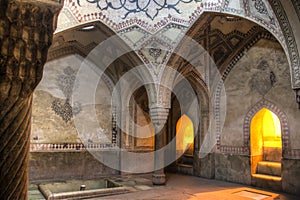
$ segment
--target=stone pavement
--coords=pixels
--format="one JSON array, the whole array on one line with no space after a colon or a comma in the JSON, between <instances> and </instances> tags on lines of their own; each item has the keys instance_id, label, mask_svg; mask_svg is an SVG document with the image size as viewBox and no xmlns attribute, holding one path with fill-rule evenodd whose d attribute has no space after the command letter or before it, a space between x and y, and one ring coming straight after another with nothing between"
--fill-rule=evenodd
<instances>
[{"instance_id":1,"label":"stone pavement","mask_svg":"<svg viewBox=\"0 0 300 200\"><path fill-rule=\"evenodd\" d=\"M151 180L151 174L144 175L129 175L118 177L108 177L111 179L125 186L132 187L134 192L118 195L95 198L91 199L92 200L102 199L109 200L199 200L249 200L253 199L258 200L262 199L266 200L270 199L287 200L298 200L300 197L284 193L275 192L240 184L233 183L191 176L176 174L167 174L167 184L164 186L153 186ZM37 188L29 191L29 200L39 199L43 199Z\"/></svg>"},{"instance_id":2,"label":"stone pavement","mask_svg":"<svg viewBox=\"0 0 300 200\"><path fill-rule=\"evenodd\" d=\"M135 192L119 195L115 195L107 197L95 198L94 200L98 199L123 200L190 200L196 200L200 199L205 200L236 200L267 199L294 200L300 199L299 197L283 193L273 192L244 185L215 180L213 179L207 179L198 177L181 175L177 174L167 174L167 184L164 186L151 186L151 189L147 188L146 189ZM147 178L151 179L151 174Z\"/></svg>"}]
</instances>

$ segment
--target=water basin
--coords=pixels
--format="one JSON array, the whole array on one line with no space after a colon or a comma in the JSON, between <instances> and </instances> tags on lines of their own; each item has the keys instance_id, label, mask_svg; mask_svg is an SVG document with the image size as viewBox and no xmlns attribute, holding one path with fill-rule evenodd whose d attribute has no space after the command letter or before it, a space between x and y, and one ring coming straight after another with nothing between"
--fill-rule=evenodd
<instances>
[{"instance_id":1,"label":"water basin","mask_svg":"<svg viewBox=\"0 0 300 200\"><path fill-rule=\"evenodd\" d=\"M102 179L98 180L73 180L69 181L59 182L40 184L38 188L47 200L66 199L82 199L98 197L125 193L129 192L133 189L130 187L126 187L109 179Z\"/></svg>"}]
</instances>

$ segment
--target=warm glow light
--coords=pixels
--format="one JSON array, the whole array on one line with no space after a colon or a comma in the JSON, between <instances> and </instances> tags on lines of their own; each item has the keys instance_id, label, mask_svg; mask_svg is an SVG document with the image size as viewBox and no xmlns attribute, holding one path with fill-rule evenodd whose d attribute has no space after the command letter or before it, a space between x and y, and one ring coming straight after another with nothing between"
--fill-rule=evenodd
<instances>
[{"instance_id":1,"label":"warm glow light","mask_svg":"<svg viewBox=\"0 0 300 200\"><path fill-rule=\"evenodd\" d=\"M281 126L279 118L274 113L269 110L265 108L263 108L254 116L251 122L251 148L262 148L258 146L269 147L282 147L281 136ZM252 151L257 151L253 149L252 149Z\"/></svg>"},{"instance_id":2,"label":"warm glow light","mask_svg":"<svg viewBox=\"0 0 300 200\"><path fill-rule=\"evenodd\" d=\"M183 115L178 121L176 125L176 150L186 152L193 153L194 144L194 129L193 124L189 117L187 115Z\"/></svg>"},{"instance_id":3,"label":"warm glow light","mask_svg":"<svg viewBox=\"0 0 300 200\"><path fill-rule=\"evenodd\" d=\"M274 113L269 110L265 109L265 113L263 117L263 125L262 123L263 129L263 141L264 147L280 147L282 146L281 141L281 129L280 122L278 118Z\"/></svg>"},{"instance_id":4,"label":"warm glow light","mask_svg":"<svg viewBox=\"0 0 300 200\"><path fill-rule=\"evenodd\" d=\"M272 112L271 112L275 128L275 136L277 137L281 137L281 126L280 121L276 114L275 114Z\"/></svg>"},{"instance_id":5,"label":"warm glow light","mask_svg":"<svg viewBox=\"0 0 300 200\"><path fill-rule=\"evenodd\" d=\"M270 166L269 160L277 163L272 164L272 170L277 169L275 170L281 169L281 165L280 161L282 154L281 126L280 121L276 114L265 108L263 108L255 114L251 121L250 130L251 154L251 171L253 177L257 177L261 179L276 181L280 181L282 177L275 177L275 179L263 175L258 173L257 168L259 162L261 167L266 165ZM261 161L267 161L265 163Z\"/></svg>"}]
</instances>

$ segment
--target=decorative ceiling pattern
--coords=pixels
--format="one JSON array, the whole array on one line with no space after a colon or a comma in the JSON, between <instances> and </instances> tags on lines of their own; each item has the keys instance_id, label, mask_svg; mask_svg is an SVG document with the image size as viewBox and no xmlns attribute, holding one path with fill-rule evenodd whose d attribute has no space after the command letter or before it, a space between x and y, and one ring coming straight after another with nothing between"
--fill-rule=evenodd
<instances>
[{"instance_id":1,"label":"decorative ceiling pattern","mask_svg":"<svg viewBox=\"0 0 300 200\"><path fill-rule=\"evenodd\" d=\"M163 67L169 58L170 54L161 53L162 58L157 55L154 63L151 55L142 49L152 44L159 46L168 46L167 50L172 52L186 34L187 31L196 23L203 13L210 12L228 14L237 17L248 19L263 27L271 33L281 44L286 53L290 56L290 62L292 70L292 88L300 87L300 81L297 64L300 58L295 59L293 47L294 43L294 37L289 36L290 29L285 28L290 25L285 22L285 17L284 9L278 6L278 0L180 0L171 0L167 1L159 0L152 1L152 0L141 1L133 0L106 1L102 0L65 0L63 9L62 9L58 18L58 22L57 33L81 25L98 22L102 23L115 33L130 46L147 65L152 76L159 80L162 75ZM242 37L235 35L228 45L233 45ZM217 57L221 55L224 50L220 49L213 55ZM293 0L294 7L299 7L297 1ZM162 63L157 64L159 59ZM277 19L281 20L279 24ZM293 42L288 40L292 38Z\"/></svg>"},{"instance_id":2,"label":"decorative ceiling pattern","mask_svg":"<svg viewBox=\"0 0 300 200\"><path fill-rule=\"evenodd\" d=\"M286 46L281 43L286 53L289 57L289 62L291 69L292 88L295 89L299 89L300 87L300 67L299 65L300 61L299 52L297 47L297 43L295 39L295 34L294 36L293 28L289 22L289 20L287 14L284 9L282 4L281 4L280 0L269 0L276 15L278 20L280 20L281 31L282 30L284 35L283 39L278 41L285 41Z\"/></svg>"},{"instance_id":3,"label":"decorative ceiling pattern","mask_svg":"<svg viewBox=\"0 0 300 200\"><path fill-rule=\"evenodd\" d=\"M183 71L186 66L196 63L194 67L199 66L198 71L200 71L202 79L209 85L208 76L212 82L217 74L220 73L224 79L225 79L230 70L235 64L245 53L250 48L261 38L264 38L273 41L277 41L267 30L248 20L237 17L234 17L222 14L204 13L186 34L190 38L197 42L208 54L198 54L194 49L182 42L177 46L179 52L185 52L188 56L189 63L174 53L168 64L170 66L174 66L178 72ZM216 66L218 70L212 71L212 65ZM211 57L208 60L207 56Z\"/></svg>"},{"instance_id":4,"label":"decorative ceiling pattern","mask_svg":"<svg viewBox=\"0 0 300 200\"><path fill-rule=\"evenodd\" d=\"M203 14L200 18L187 33L187 36L191 37L201 45L209 54L212 58L218 68L222 68L227 67L229 63L235 55L237 55L238 51L246 51L246 46L252 47L251 43L255 38L262 37L273 40L276 40L267 30L263 28L248 20L237 17L228 16L221 14Z\"/></svg>"},{"instance_id":5,"label":"decorative ceiling pattern","mask_svg":"<svg viewBox=\"0 0 300 200\"><path fill-rule=\"evenodd\" d=\"M266 0L251 0L247 1L225 0L173 0L168 1L158 0L154 1L150 0L141 1L133 0L112 1L96 0L64 0L64 6L58 18L58 32L70 28L76 24L77 25L99 20L115 31L118 32L133 26L138 26L147 31L153 34L169 24L170 23L174 23L189 27L194 23L203 12L222 12L245 17L253 20L262 25L267 26L270 31L279 37L278 24L270 6Z\"/></svg>"},{"instance_id":6,"label":"decorative ceiling pattern","mask_svg":"<svg viewBox=\"0 0 300 200\"><path fill-rule=\"evenodd\" d=\"M61 57L72 54L77 54L83 57L86 57L92 49L93 49L100 43L111 36L116 35L113 31L99 22L93 23L94 28L90 30L83 30L81 25L74 28L66 30L67 31L56 33L54 36L52 44L48 52L48 58L47 56L48 61Z\"/></svg>"},{"instance_id":7,"label":"decorative ceiling pattern","mask_svg":"<svg viewBox=\"0 0 300 200\"><path fill-rule=\"evenodd\" d=\"M125 15L120 15L121 19L125 19L129 16L127 15L134 15L138 13L143 13L144 15L152 20L158 16L159 12L164 11L162 10L168 9L176 12L179 14L183 13L182 12L179 8L178 3L182 3L201 2L203 0L176 0L170 1L158 0L152 1L154 0L146 0L142 1L134 0L124 0L114 1L94 0L85 0L87 2L91 4L95 4L97 8L101 10L102 11L110 10L119 11ZM85 1L83 0L77 0L77 4L81 7L81 2Z\"/></svg>"},{"instance_id":8,"label":"decorative ceiling pattern","mask_svg":"<svg viewBox=\"0 0 300 200\"><path fill-rule=\"evenodd\" d=\"M247 1L225 0L178 0L166 1L158 0L154 1L150 0L144 1L131 0L113 1L91 0L64 0L64 6L58 19L58 32L68 29L75 24L80 25L97 21L101 22L111 29L125 41L135 51L148 67L151 74L156 81L161 79L164 66L168 61L171 54L190 28L203 12L221 12L244 17L263 25L281 41L283 39L278 23L267 0L253 0ZM231 40L229 46L238 45L238 41L243 37L236 34ZM223 50L219 48L214 54L215 58L223 54L227 47L223 46ZM154 50L161 46L164 49L159 54ZM152 53L145 49L152 49ZM153 57L155 51L155 58Z\"/></svg>"},{"instance_id":9,"label":"decorative ceiling pattern","mask_svg":"<svg viewBox=\"0 0 300 200\"><path fill-rule=\"evenodd\" d=\"M221 0L175 0L169 1L155 0L157 1L149 0L142 1L132 0L128 1L124 0L120 1L84 0L66 0L58 20L58 31L62 31L71 27L67 26L72 22L77 21L77 24L81 24L93 21L100 20L115 31L119 31L125 28L127 28L133 25L137 25L153 33L166 25L170 22L174 22L188 26L190 25L201 12L204 8L205 10L218 11L221 5ZM65 19L71 17L63 10L69 10L73 15L70 19L65 21Z\"/></svg>"}]
</instances>

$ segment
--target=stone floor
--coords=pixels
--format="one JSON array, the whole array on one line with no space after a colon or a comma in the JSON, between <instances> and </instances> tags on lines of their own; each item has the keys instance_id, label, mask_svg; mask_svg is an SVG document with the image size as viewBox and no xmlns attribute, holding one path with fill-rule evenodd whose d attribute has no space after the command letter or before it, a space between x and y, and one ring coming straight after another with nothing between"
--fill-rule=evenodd
<instances>
[{"instance_id":1,"label":"stone floor","mask_svg":"<svg viewBox=\"0 0 300 200\"><path fill-rule=\"evenodd\" d=\"M200 177L187 176L176 174L167 174L167 184L164 186L152 186L151 179L151 175L135 176L109 177L115 181L118 182L125 186L133 187L134 192L118 195L95 198L93 200L99 199L114 200L148 200L152 199L159 200L194 200L198 199L221 200L249 200L253 199L257 200L264 199L296 200L300 198L296 196L288 194L269 191L244 185L210 179L198 178ZM31 185L29 189L29 200L40 200L44 199L43 196L39 192L36 185Z\"/></svg>"}]
</instances>

